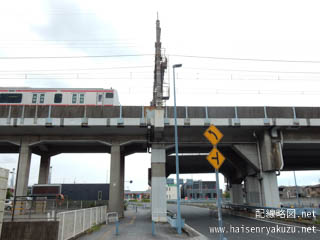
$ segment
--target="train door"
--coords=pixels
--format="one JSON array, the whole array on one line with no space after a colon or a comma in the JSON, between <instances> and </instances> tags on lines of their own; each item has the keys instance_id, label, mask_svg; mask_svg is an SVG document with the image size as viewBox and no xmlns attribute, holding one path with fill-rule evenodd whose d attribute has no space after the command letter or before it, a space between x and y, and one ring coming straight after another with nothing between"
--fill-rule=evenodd
<instances>
[{"instance_id":1,"label":"train door","mask_svg":"<svg viewBox=\"0 0 320 240\"><path fill-rule=\"evenodd\" d=\"M32 96L32 104L44 104L45 98L45 93L33 93Z\"/></svg>"},{"instance_id":2,"label":"train door","mask_svg":"<svg viewBox=\"0 0 320 240\"><path fill-rule=\"evenodd\" d=\"M99 93L98 91L97 96L97 105L103 105L104 104L103 101L104 103L103 98L103 93Z\"/></svg>"}]
</instances>

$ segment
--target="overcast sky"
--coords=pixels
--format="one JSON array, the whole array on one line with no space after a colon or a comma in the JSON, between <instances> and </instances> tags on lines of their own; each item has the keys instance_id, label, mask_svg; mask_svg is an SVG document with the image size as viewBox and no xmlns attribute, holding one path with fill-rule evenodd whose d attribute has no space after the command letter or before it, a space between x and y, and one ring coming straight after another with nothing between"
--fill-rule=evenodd
<instances>
[{"instance_id":1,"label":"overcast sky","mask_svg":"<svg viewBox=\"0 0 320 240\"><path fill-rule=\"evenodd\" d=\"M320 16L318 12L320 5L319 1L212 1L121 1L45 0L23 1L12 0L0 2L0 76L1 86L55 87L93 87L112 88L118 89L121 105L149 105L152 97L155 31L155 23L158 11L162 30L162 45L169 60L169 69L173 64L180 63L184 66L177 71L177 105L241 106L319 106L320 82L320 38L319 29ZM64 154L52 158L53 173L52 182L76 182L80 183L105 182L109 176L109 155L97 154ZM136 154L126 158L126 181L133 180L132 184L125 184L130 190L143 190L147 188L147 169L150 165L150 154ZM320 170L310 172L297 172L298 184L314 184L319 182ZM16 167L18 156L14 154L0 156L0 166L11 169ZM36 183L38 178L39 158L33 155L29 185ZM293 172L287 172L278 177L279 184L293 184ZM183 177L207 180L214 180L214 174L188 175ZM165 78L171 81L172 72L168 71ZM173 98L166 103L173 106ZM137 170L137 161L141 162Z\"/></svg>"}]
</instances>

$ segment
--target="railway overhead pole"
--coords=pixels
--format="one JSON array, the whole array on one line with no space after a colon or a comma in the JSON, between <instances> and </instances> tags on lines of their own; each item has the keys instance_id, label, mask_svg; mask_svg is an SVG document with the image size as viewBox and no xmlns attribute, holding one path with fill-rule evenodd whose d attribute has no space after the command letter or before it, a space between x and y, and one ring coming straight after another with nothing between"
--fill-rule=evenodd
<instances>
[{"instance_id":1,"label":"railway overhead pole","mask_svg":"<svg viewBox=\"0 0 320 240\"><path fill-rule=\"evenodd\" d=\"M164 75L165 71L167 68L167 59L163 53L162 55L161 42L160 40L161 36L160 20L157 17L156 24L156 32L155 53L155 63L154 74L153 95L153 99L151 102L151 106L160 107L164 106L163 105L163 101L169 99L169 88L168 84L164 80Z\"/></svg>"}]
</instances>

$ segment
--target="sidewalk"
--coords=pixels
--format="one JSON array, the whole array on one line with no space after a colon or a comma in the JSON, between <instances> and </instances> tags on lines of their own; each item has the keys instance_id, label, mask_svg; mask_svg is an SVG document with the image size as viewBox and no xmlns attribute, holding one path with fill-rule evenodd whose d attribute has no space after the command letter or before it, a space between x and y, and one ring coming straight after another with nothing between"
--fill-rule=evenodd
<instances>
[{"instance_id":1,"label":"sidewalk","mask_svg":"<svg viewBox=\"0 0 320 240\"><path fill-rule=\"evenodd\" d=\"M78 238L80 240L104 240L108 239L127 240L127 239L132 240L166 239L187 239L194 240L207 239L206 237L200 236L189 228L188 228L187 232L188 233L184 232L180 235L177 234L176 229L172 228L168 223L161 223L155 224L155 236L152 236L152 224L150 214L150 209L146 209L138 208L138 212L134 209L128 209L125 213L125 218L120 220L119 229L119 235L115 235L115 224L102 225L100 229L92 233L84 235Z\"/></svg>"}]
</instances>

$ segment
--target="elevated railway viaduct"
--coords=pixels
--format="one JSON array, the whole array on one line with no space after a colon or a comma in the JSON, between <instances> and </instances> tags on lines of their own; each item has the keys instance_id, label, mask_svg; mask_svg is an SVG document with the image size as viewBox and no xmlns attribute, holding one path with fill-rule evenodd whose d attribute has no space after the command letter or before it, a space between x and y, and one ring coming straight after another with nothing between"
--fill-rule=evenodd
<instances>
[{"instance_id":1,"label":"elevated railway viaduct","mask_svg":"<svg viewBox=\"0 0 320 240\"><path fill-rule=\"evenodd\" d=\"M0 153L19 153L16 192L18 196L26 196L30 170L31 154L33 153L41 156L39 183L47 183L51 156L63 153L111 153L110 197L109 209L123 215L124 181L125 157L136 152L151 152L151 161L150 182L152 186L152 217L154 221L166 221L166 177L175 172L173 107L119 106L12 106L0 106ZM212 173L213 169L204 156L211 150L211 146L203 136L204 130L212 123L225 135L218 147L227 159L220 171L229 181L233 203L243 203L241 183L244 181L247 202L252 205L275 207L280 205L277 181L277 174L284 170L313 170L320 169L320 108L302 107L177 107L178 121L180 168L180 173Z\"/></svg>"}]
</instances>

